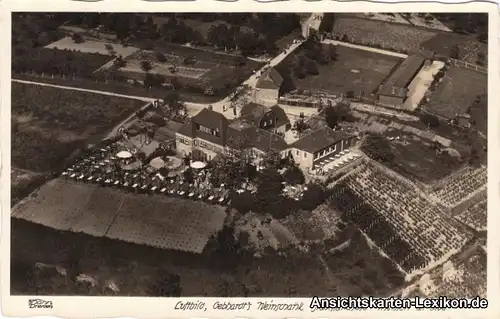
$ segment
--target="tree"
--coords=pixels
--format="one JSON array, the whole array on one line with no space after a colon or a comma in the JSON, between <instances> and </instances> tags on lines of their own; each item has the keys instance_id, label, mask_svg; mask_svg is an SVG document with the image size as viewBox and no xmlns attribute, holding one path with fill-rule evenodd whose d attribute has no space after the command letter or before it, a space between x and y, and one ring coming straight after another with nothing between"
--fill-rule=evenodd
<instances>
[{"instance_id":1,"label":"tree","mask_svg":"<svg viewBox=\"0 0 500 319\"><path fill-rule=\"evenodd\" d=\"M156 278L155 282L151 285L150 290L150 294L155 297L180 297L182 291L181 284L181 280L179 275L171 273L163 269L159 269L156 274Z\"/></svg>"},{"instance_id":2,"label":"tree","mask_svg":"<svg viewBox=\"0 0 500 319\"><path fill-rule=\"evenodd\" d=\"M146 60L144 60L140 62L140 66L141 68L144 72L148 72L153 68L151 62Z\"/></svg>"},{"instance_id":3,"label":"tree","mask_svg":"<svg viewBox=\"0 0 500 319\"><path fill-rule=\"evenodd\" d=\"M292 164L287 167L287 168L283 176L284 181L288 184L290 185L294 185L303 184L305 181L305 177L303 173L300 169L296 164Z\"/></svg>"},{"instance_id":4,"label":"tree","mask_svg":"<svg viewBox=\"0 0 500 319\"><path fill-rule=\"evenodd\" d=\"M258 200L257 206L261 212L273 214L273 215L282 217L283 213L282 208L283 208L284 198L282 195L283 185L282 183L283 179L276 167L268 167L261 171L257 181L257 191L255 195Z\"/></svg>"},{"instance_id":5,"label":"tree","mask_svg":"<svg viewBox=\"0 0 500 319\"><path fill-rule=\"evenodd\" d=\"M192 168L187 168L183 173L183 177L186 182L191 184L192 183L194 182L194 173Z\"/></svg>"},{"instance_id":6,"label":"tree","mask_svg":"<svg viewBox=\"0 0 500 319\"><path fill-rule=\"evenodd\" d=\"M72 36L72 40L76 43L80 43L84 42L84 38L78 33L74 33Z\"/></svg>"},{"instance_id":7,"label":"tree","mask_svg":"<svg viewBox=\"0 0 500 319\"><path fill-rule=\"evenodd\" d=\"M460 49L458 45L453 45L451 49L450 50L450 57L454 59L458 59L460 55Z\"/></svg>"},{"instance_id":8,"label":"tree","mask_svg":"<svg viewBox=\"0 0 500 319\"><path fill-rule=\"evenodd\" d=\"M435 116L431 114L427 113L424 113L420 115L420 121L429 127L432 128L438 127L440 123L439 119Z\"/></svg>"},{"instance_id":9,"label":"tree","mask_svg":"<svg viewBox=\"0 0 500 319\"><path fill-rule=\"evenodd\" d=\"M394 159L394 154L392 150L391 146L386 138L380 135L371 134L367 136L362 146L361 145L361 150L367 154L371 158L377 161L386 162L391 163Z\"/></svg>"},{"instance_id":10,"label":"tree","mask_svg":"<svg viewBox=\"0 0 500 319\"><path fill-rule=\"evenodd\" d=\"M158 62L163 63L167 61L167 60L164 54L160 52L156 52L155 55Z\"/></svg>"},{"instance_id":11,"label":"tree","mask_svg":"<svg viewBox=\"0 0 500 319\"><path fill-rule=\"evenodd\" d=\"M477 54L477 58L476 63L480 66L484 66L486 61L486 57L484 53L482 52L478 52Z\"/></svg>"},{"instance_id":12,"label":"tree","mask_svg":"<svg viewBox=\"0 0 500 319\"><path fill-rule=\"evenodd\" d=\"M300 119L296 121L295 120L294 126L293 124L292 130L296 131L299 134L301 134L309 128L308 124L303 120L305 119Z\"/></svg>"}]
</instances>

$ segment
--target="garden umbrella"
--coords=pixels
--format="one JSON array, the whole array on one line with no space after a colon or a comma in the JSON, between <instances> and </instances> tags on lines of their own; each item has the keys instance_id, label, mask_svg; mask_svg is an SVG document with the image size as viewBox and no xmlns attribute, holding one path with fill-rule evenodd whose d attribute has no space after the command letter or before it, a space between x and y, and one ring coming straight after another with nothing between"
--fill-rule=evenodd
<instances>
[{"instance_id":1,"label":"garden umbrella","mask_svg":"<svg viewBox=\"0 0 500 319\"><path fill-rule=\"evenodd\" d=\"M201 169L205 168L207 164L203 162L199 161L196 161L190 164L191 168L196 169Z\"/></svg>"},{"instance_id":2,"label":"garden umbrella","mask_svg":"<svg viewBox=\"0 0 500 319\"><path fill-rule=\"evenodd\" d=\"M130 152L126 151L121 151L115 155L118 156L116 157L123 159L127 159L132 157L132 154Z\"/></svg>"},{"instance_id":3,"label":"garden umbrella","mask_svg":"<svg viewBox=\"0 0 500 319\"><path fill-rule=\"evenodd\" d=\"M159 157L156 157L150 161L149 165L155 169L159 169L165 166L165 162Z\"/></svg>"}]
</instances>

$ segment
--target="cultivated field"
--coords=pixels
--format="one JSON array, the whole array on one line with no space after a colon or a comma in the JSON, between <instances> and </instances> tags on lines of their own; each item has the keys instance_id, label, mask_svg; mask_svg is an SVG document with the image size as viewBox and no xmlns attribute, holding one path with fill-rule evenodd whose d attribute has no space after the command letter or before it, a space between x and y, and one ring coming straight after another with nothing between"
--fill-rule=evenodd
<instances>
[{"instance_id":1,"label":"cultivated field","mask_svg":"<svg viewBox=\"0 0 500 319\"><path fill-rule=\"evenodd\" d=\"M477 96L487 93L487 75L471 70L452 66L447 71L441 83L437 87L436 91L430 96L430 101L426 107L431 112L449 118L453 118L456 113L465 113L469 107L471 107Z\"/></svg>"},{"instance_id":2,"label":"cultivated field","mask_svg":"<svg viewBox=\"0 0 500 319\"><path fill-rule=\"evenodd\" d=\"M315 76L309 75L303 79L293 78L295 86L299 89L314 91L317 90L337 95L344 94L351 90L357 97L362 91L363 95L368 95L377 89L384 79L401 60L396 57L355 49L343 46L336 46L336 50L337 56L336 60L329 65L325 66L318 65L319 74Z\"/></svg>"},{"instance_id":3,"label":"cultivated field","mask_svg":"<svg viewBox=\"0 0 500 319\"><path fill-rule=\"evenodd\" d=\"M433 31L414 27L409 25L401 24L344 16L340 16L335 18L333 33L341 38L345 35L351 43L381 48L398 52L408 52L418 50L422 43L434 37L437 33Z\"/></svg>"},{"instance_id":4,"label":"cultivated field","mask_svg":"<svg viewBox=\"0 0 500 319\"><path fill-rule=\"evenodd\" d=\"M65 38L61 39L46 46L45 48L52 49L57 48L55 49L64 50L77 51L85 53L96 53L104 55L120 55L124 58L135 52L139 50L138 48L130 46L126 47L122 45L117 43L96 41L90 40L86 40L80 43L75 43L70 36Z\"/></svg>"},{"instance_id":5,"label":"cultivated field","mask_svg":"<svg viewBox=\"0 0 500 319\"><path fill-rule=\"evenodd\" d=\"M429 184L442 178L448 175L462 166L458 158L452 156L445 152L441 153L437 153L435 148L429 143L415 137L413 138L407 138L405 143L397 141L393 141L391 145L394 155L394 159L390 167L410 180L417 180L424 183Z\"/></svg>"},{"instance_id":6,"label":"cultivated field","mask_svg":"<svg viewBox=\"0 0 500 319\"><path fill-rule=\"evenodd\" d=\"M367 234L388 256L408 273L429 266L446 258L459 251L469 239L469 235L452 223L454 221L443 216L441 211L413 185L374 163L367 163L335 185L332 203L343 215L343 219L351 221Z\"/></svg>"},{"instance_id":7,"label":"cultivated field","mask_svg":"<svg viewBox=\"0 0 500 319\"><path fill-rule=\"evenodd\" d=\"M439 188L434 190L432 196L436 198L444 205L448 207L453 207L461 202L481 188L486 187L487 181L487 168L483 167L476 169L470 168L463 171L463 173L449 180Z\"/></svg>"},{"instance_id":8,"label":"cultivated field","mask_svg":"<svg viewBox=\"0 0 500 319\"><path fill-rule=\"evenodd\" d=\"M208 254L192 254L154 248L101 237L95 237L80 233L59 231L20 219L12 219L12 253L11 262L12 268L11 290L12 294L34 295L38 287L43 287L43 292L38 290L38 294L56 295L95 295L152 296L150 286L155 283L155 275L160 269L180 276L182 296L233 297L270 297L306 297L314 295L328 295L333 294L342 296L365 295L385 296L397 289L404 283L403 277L389 260L379 255L378 251L369 247L363 237L358 234L351 236L351 244L342 251L321 255L301 254L289 255L287 258L275 255L259 258L246 258L230 269L220 265L224 262L218 255ZM80 271L95 278L98 283L96 288L74 285L70 279L56 273L39 275L37 279L38 285L26 280L28 271L38 262L55 265L67 269L67 262L77 250ZM119 289L116 293L101 287L108 281L115 282ZM204 211L198 211L197 215L202 215Z\"/></svg>"},{"instance_id":9,"label":"cultivated field","mask_svg":"<svg viewBox=\"0 0 500 319\"><path fill-rule=\"evenodd\" d=\"M208 205L203 203L177 199L164 196L131 195L124 192L108 188L104 188L83 183L76 183L61 178L52 181L41 187L34 198L28 200L15 209L12 213L13 217L24 219L60 230L69 230L77 232L81 232L100 237L104 236L125 241L157 247L182 251L201 253L210 237L221 229L226 215L221 207Z\"/></svg>"},{"instance_id":10,"label":"cultivated field","mask_svg":"<svg viewBox=\"0 0 500 319\"><path fill-rule=\"evenodd\" d=\"M72 91L55 88L24 84L13 82L12 87L12 162L13 166L38 172L44 172L60 168L65 159L78 148L95 139L99 139L110 129L142 106L143 102L110 96L99 95L85 92Z\"/></svg>"},{"instance_id":11,"label":"cultivated field","mask_svg":"<svg viewBox=\"0 0 500 319\"><path fill-rule=\"evenodd\" d=\"M473 206L459 215L455 216L455 218L474 229L477 231L487 231L487 202L488 201L484 200Z\"/></svg>"}]
</instances>

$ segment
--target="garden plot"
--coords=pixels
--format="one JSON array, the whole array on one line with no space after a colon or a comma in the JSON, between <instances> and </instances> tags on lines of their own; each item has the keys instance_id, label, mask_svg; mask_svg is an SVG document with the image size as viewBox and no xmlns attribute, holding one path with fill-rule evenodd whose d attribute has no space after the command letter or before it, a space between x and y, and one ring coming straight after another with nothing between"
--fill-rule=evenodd
<instances>
[{"instance_id":1,"label":"garden plot","mask_svg":"<svg viewBox=\"0 0 500 319\"><path fill-rule=\"evenodd\" d=\"M130 242L149 245L161 248L201 253L210 237L218 232L222 227L226 215L222 207L175 198L165 198L161 196L132 195L116 190L83 183L75 183L61 178L52 181L43 186L34 198L29 199L13 209L12 216L30 221L61 230L68 230L85 233L96 236L104 236Z\"/></svg>"},{"instance_id":2,"label":"garden plot","mask_svg":"<svg viewBox=\"0 0 500 319\"><path fill-rule=\"evenodd\" d=\"M184 58L169 54L165 54L166 62L159 62L154 56L153 52L147 51L140 51L126 58L127 64L119 70L127 72L146 73L141 67L141 62L148 61L151 65L151 70L148 72L166 76L179 76L196 79L200 78L213 68L217 67L217 64L201 61L196 61L190 66L184 66Z\"/></svg>"},{"instance_id":3,"label":"garden plot","mask_svg":"<svg viewBox=\"0 0 500 319\"><path fill-rule=\"evenodd\" d=\"M453 207L455 206L486 186L487 182L487 167L482 167L477 169L473 169L471 168L464 170L463 174L454 177L441 187L435 190L431 195L447 207Z\"/></svg>"},{"instance_id":4,"label":"garden plot","mask_svg":"<svg viewBox=\"0 0 500 319\"><path fill-rule=\"evenodd\" d=\"M469 209L458 215L455 218L465 224L477 231L487 231L487 201L485 200L477 204L469 208Z\"/></svg>"},{"instance_id":5,"label":"garden plot","mask_svg":"<svg viewBox=\"0 0 500 319\"><path fill-rule=\"evenodd\" d=\"M45 48L53 49L66 50L77 51L87 53L98 53L104 55L120 55L124 58L139 50L138 48L130 46L124 46L118 43L106 42L87 40L83 42L79 43L74 42L71 37L66 37L62 39L52 43L46 46Z\"/></svg>"}]
</instances>

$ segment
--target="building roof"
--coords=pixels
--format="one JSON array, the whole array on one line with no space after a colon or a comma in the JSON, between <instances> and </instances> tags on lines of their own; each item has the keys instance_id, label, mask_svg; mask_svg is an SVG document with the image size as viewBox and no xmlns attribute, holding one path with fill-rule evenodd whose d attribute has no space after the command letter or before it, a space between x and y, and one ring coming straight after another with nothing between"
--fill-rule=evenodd
<instances>
[{"instance_id":1,"label":"building roof","mask_svg":"<svg viewBox=\"0 0 500 319\"><path fill-rule=\"evenodd\" d=\"M335 131L328 127L324 127L304 136L297 141L291 145L291 147L310 153L315 153L331 146L343 140L353 137L352 135L347 134L343 132Z\"/></svg>"},{"instance_id":2,"label":"building roof","mask_svg":"<svg viewBox=\"0 0 500 319\"><path fill-rule=\"evenodd\" d=\"M227 145L228 139L246 139L245 143L265 152L271 149L279 151L286 149L288 146L283 138L273 133L259 128L254 125L242 122L235 122L230 124L223 114L208 109L204 109L179 129L178 133L193 138L199 138L223 146ZM196 130L195 124L197 124L214 129L219 129L222 134L218 137L201 131Z\"/></svg>"},{"instance_id":3,"label":"building roof","mask_svg":"<svg viewBox=\"0 0 500 319\"><path fill-rule=\"evenodd\" d=\"M283 78L282 77L276 69L272 68L267 69L269 70L264 71L262 75L259 78L256 84L256 88L269 89L280 89L281 86L283 82Z\"/></svg>"},{"instance_id":4,"label":"building roof","mask_svg":"<svg viewBox=\"0 0 500 319\"><path fill-rule=\"evenodd\" d=\"M276 117L278 126L282 126L291 123L288 117L283 109L277 105L272 106L270 108L262 105L251 102L242 107L241 114L241 120L248 123L252 123L256 125L259 125L262 119L267 112L272 112Z\"/></svg>"},{"instance_id":5,"label":"building roof","mask_svg":"<svg viewBox=\"0 0 500 319\"><path fill-rule=\"evenodd\" d=\"M421 55L415 55L411 55L406 58L393 73L389 75L382 87L379 91L379 94L400 97L406 97L407 90L406 89L425 62L425 58Z\"/></svg>"},{"instance_id":6,"label":"building roof","mask_svg":"<svg viewBox=\"0 0 500 319\"><path fill-rule=\"evenodd\" d=\"M215 111L204 108L199 113L192 117L190 121L179 129L178 133L192 138L197 137L222 146L226 145L227 138L227 134L229 123L228 119L221 113L215 112ZM220 135L218 136L213 135L200 131L196 130L196 124L215 130L219 129Z\"/></svg>"},{"instance_id":7,"label":"building roof","mask_svg":"<svg viewBox=\"0 0 500 319\"><path fill-rule=\"evenodd\" d=\"M228 139L236 138L246 139L246 143L259 150L266 152L270 150L281 151L287 149L288 145L282 137L266 130L244 123L242 124L235 124L230 126L228 133Z\"/></svg>"}]
</instances>

